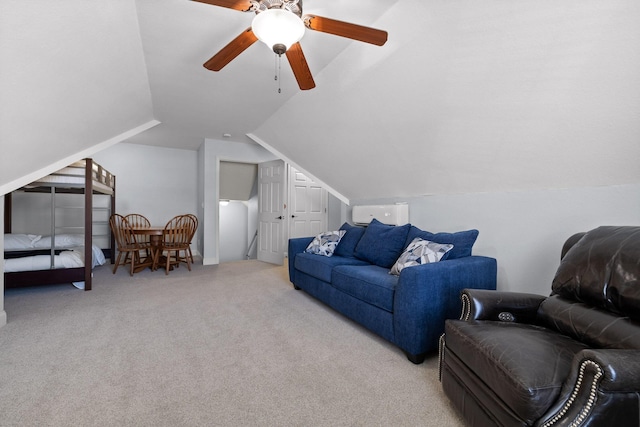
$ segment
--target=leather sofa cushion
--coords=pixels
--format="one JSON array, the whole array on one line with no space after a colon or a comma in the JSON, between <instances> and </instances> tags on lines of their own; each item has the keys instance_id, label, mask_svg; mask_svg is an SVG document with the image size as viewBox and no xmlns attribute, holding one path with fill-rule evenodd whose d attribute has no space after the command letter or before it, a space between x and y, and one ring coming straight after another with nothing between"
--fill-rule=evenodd
<instances>
[{"instance_id":1,"label":"leather sofa cushion","mask_svg":"<svg viewBox=\"0 0 640 427\"><path fill-rule=\"evenodd\" d=\"M595 348L632 349L640 349L640 324L626 317L621 317L610 312L573 301L566 300L556 295L548 298L542 302L538 311L538 323L548 328L569 336Z\"/></svg>"},{"instance_id":2,"label":"leather sofa cushion","mask_svg":"<svg viewBox=\"0 0 640 427\"><path fill-rule=\"evenodd\" d=\"M588 347L584 344L541 326L505 322L487 321L476 321L468 322L456 320L447 320L445 328L446 346L498 396L508 408L530 424L541 417L555 401L558 397L565 378L569 375L573 358L576 353Z\"/></svg>"},{"instance_id":3,"label":"leather sofa cushion","mask_svg":"<svg viewBox=\"0 0 640 427\"><path fill-rule=\"evenodd\" d=\"M616 313L624 315L640 321L640 265L640 227L624 226L619 227L609 226L602 226L588 232L566 253L557 271L552 284L553 293Z\"/></svg>"},{"instance_id":4,"label":"leather sofa cushion","mask_svg":"<svg viewBox=\"0 0 640 427\"><path fill-rule=\"evenodd\" d=\"M398 276L390 275L389 270L375 265L359 266L354 266L342 265L335 268L332 277L332 285L337 289L362 301L380 308L389 312L393 312L393 304L395 288L398 282Z\"/></svg>"},{"instance_id":5,"label":"leather sofa cushion","mask_svg":"<svg viewBox=\"0 0 640 427\"><path fill-rule=\"evenodd\" d=\"M323 281L331 283L332 269L339 265L358 265L363 266L370 265L365 261L353 258L340 257L335 255L331 257L307 253L300 253L295 255L295 268L300 271Z\"/></svg>"}]
</instances>

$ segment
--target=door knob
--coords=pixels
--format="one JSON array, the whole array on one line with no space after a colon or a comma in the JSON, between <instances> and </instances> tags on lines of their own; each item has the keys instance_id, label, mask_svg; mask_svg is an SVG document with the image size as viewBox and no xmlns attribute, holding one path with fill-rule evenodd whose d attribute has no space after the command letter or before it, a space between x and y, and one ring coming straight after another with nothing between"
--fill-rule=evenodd
<instances>
[{"instance_id":1,"label":"door knob","mask_svg":"<svg viewBox=\"0 0 640 427\"><path fill-rule=\"evenodd\" d=\"M279 216L277 217L276 218L276 219L280 219L280 220L284 219L284 216Z\"/></svg>"},{"instance_id":2,"label":"door knob","mask_svg":"<svg viewBox=\"0 0 640 427\"><path fill-rule=\"evenodd\" d=\"M297 216L295 215L291 215L291 218L295 218Z\"/></svg>"}]
</instances>

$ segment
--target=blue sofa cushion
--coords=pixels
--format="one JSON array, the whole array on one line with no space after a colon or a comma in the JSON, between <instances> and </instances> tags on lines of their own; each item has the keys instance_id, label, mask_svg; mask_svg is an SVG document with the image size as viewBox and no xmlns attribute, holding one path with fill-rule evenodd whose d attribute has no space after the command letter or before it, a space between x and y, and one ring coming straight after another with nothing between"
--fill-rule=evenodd
<instances>
[{"instance_id":1,"label":"blue sofa cushion","mask_svg":"<svg viewBox=\"0 0 640 427\"><path fill-rule=\"evenodd\" d=\"M333 268L339 265L369 265L365 261L354 258L348 258L335 255L331 257L307 253L300 253L295 256L295 268L299 271L326 282L331 282Z\"/></svg>"},{"instance_id":2,"label":"blue sofa cushion","mask_svg":"<svg viewBox=\"0 0 640 427\"><path fill-rule=\"evenodd\" d=\"M411 225L407 224L400 226L394 226L383 224L374 218L366 229L355 250L355 256L378 266L390 269L401 254L403 250L407 245L406 241Z\"/></svg>"},{"instance_id":3,"label":"blue sofa cushion","mask_svg":"<svg viewBox=\"0 0 640 427\"><path fill-rule=\"evenodd\" d=\"M335 250L334 255L345 257L354 258L355 256L354 254L356 246L360 240L365 231L365 227L355 226L349 224L345 222L340 228L340 230L345 230L346 232Z\"/></svg>"},{"instance_id":4,"label":"blue sofa cushion","mask_svg":"<svg viewBox=\"0 0 640 427\"><path fill-rule=\"evenodd\" d=\"M362 301L380 308L389 312L393 312L393 305L395 288L399 280L398 276L390 275L388 269L376 265L356 266L342 265L334 268L331 284L337 289L354 297Z\"/></svg>"},{"instance_id":5,"label":"blue sofa cushion","mask_svg":"<svg viewBox=\"0 0 640 427\"><path fill-rule=\"evenodd\" d=\"M442 233L433 233L426 231L424 231L412 225L405 242L407 247L416 237L442 244L454 244L453 248L449 252L446 259L455 259L470 256L472 255L472 248L478 236L479 232L478 230L474 229L452 233L440 232Z\"/></svg>"}]
</instances>

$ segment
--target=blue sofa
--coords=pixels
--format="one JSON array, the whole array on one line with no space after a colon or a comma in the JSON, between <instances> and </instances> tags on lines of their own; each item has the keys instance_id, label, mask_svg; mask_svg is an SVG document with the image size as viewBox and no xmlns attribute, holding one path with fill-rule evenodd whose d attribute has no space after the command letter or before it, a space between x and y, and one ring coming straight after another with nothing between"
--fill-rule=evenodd
<instances>
[{"instance_id":1,"label":"blue sofa","mask_svg":"<svg viewBox=\"0 0 640 427\"><path fill-rule=\"evenodd\" d=\"M402 226L392 226L383 224L374 219L367 227L354 226L346 223L339 229L346 231L331 256L326 256L304 252L314 237L295 238L289 240L288 249L290 279L296 289L301 289L351 319L398 346L414 364L422 363L427 353L437 349L439 336L443 333L445 320L458 317L461 311L460 293L464 288L496 289L497 264L495 259L481 256L472 256L472 247L478 235L477 229L454 233L429 233L409 224ZM390 275L390 269L406 248L416 237L443 244L453 244L453 248L440 261L402 268L399 275Z\"/></svg>"}]
</instances>

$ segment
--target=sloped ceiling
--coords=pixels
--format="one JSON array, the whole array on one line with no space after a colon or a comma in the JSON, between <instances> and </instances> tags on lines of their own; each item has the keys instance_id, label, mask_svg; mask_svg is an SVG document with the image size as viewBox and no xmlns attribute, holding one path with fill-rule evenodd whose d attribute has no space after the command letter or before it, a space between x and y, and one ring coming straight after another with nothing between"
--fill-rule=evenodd
<instances>
[{"instance_id":1,"label":"sloped ceiling","mask_svg":"<svg viewBox=\"0 0 640 427\"><path fill-rule=\"evenodd\" d=\"M23 156L38 150L37 161L56 155L55 148L70 152L117 134L151 118L162 124L129 140L136 143L196 150L205 138L243 142L263 142L349 199L607 185L640 182L640 119L640 3L635 0L504 1L420 0L304 0L304 12L388 30L390 40L382 48L308 30L301 43L318 86L310 91L299 91L285 59L282 64L279 94L274 79L276 61L269 49L257 42L217 74L206 70L201 65L249 25L253 15L187 0L66 0L62 2L10 0L0 3L0 88L10 101L1 100L0 133L3 150L16 140L26 145L2 160L2 173L19 173Z\"/></svg>"},{"instance_id":2,"label":"sloped ceiling","mask_svg":"<svg viewBox=\"0 0 640 427\"><path fill-rule=\"evenodd\" d=\"M640 7L638 2L586 2L418 1L404 0L398 2L373 24L390 31L389 44L379 51L364 49L352 43L321 72L317 92L296 95L253 133L351 199L592 186L637 182L640 178L640 62Z\"/></svg>"},{"instance_id":3,"label":"sloped ceiling","mask_svg":"<svg viewBox=\"0 0 640 427\"><path fill-rule=\"evenodd\" d=\"M146 128L153 124L153 111L134 1L90 1L82 0L46 1L26 1L8 0L0 2L0 153L0 190L6 184L53 164L60 159L65 159L124 134L123 139L138 127Z\"/></svg>"},{"instance_id":4,"label":"sloped ceiling","mask_svg":"<svg viewBox=\"0 0 640 427\"><path fill-rule=\"evenodd\" d=\"M275 90L273 53L258 42L218 73L207 71L200 65L248 26L253 15L183 0L136 0L156 116L163 124L152 132L158 133L155 144L177 146L199 145L198 137L220 139L228 132L233 140L245 142L247 133L349 199L609 185L639 181L640 119L640 4L636 1L528 1L338 0L304 0L304 11L387 30L390 38L385 46L377 47L311 31L300 41L318 86L310 91L298 91L285 60L281 73L282 95ZM186 134L182 141L177 133L165 140L159 135L164 129Z\"/></svg>"}]
</instances>

